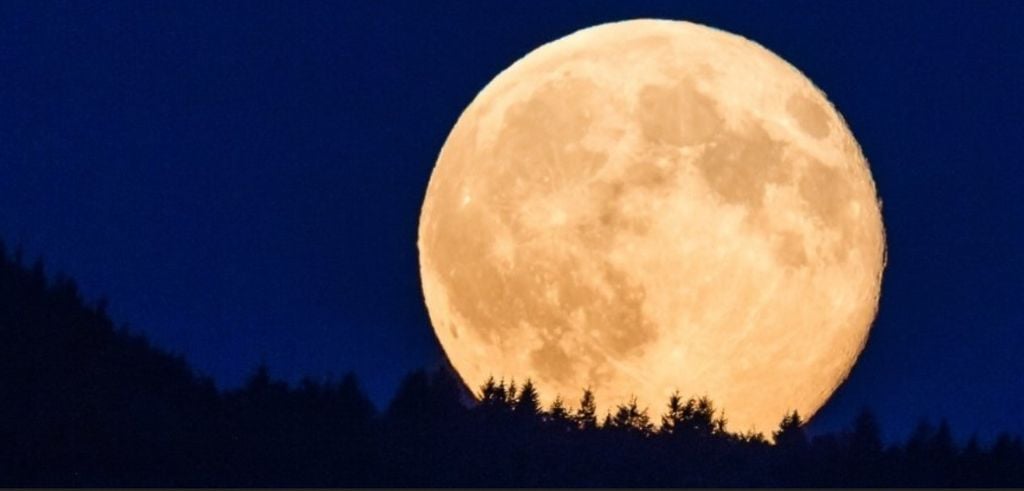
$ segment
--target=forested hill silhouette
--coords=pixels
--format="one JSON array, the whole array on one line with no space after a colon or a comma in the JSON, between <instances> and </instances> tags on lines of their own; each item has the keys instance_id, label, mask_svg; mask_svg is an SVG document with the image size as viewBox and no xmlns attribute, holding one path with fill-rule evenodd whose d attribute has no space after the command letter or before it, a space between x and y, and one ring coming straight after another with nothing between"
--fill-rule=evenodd
<instances>
[{"instance_id":1,"label":"forested hill silhouette","mask_svg":"<svg viewBox=\"0 0 1024 491\"><path fill-rule=\"evenodd\" d=\"M322 383L306 380L294 387L272 379L265 366L257 368L244 388L219 391L211 380L196 375L183 360L150 346L145 339L114 326L102 303L86 304L70 278L49 279L40 261L30 267L0 247L0 486L725 486L1024 486L1024 452L1020 438L1002 434L992 445L954 444L948 425L920 425L904 444L884 446L874 417L865 410L846 431L807 438L798 414L787 415L773 435L774 446L761 434L729 434L711 400L674 397L658 412L627 403L608 415L597 414L590 391L572 404L561 401L542 409L534 385L491 381L479 390L480 402L467 403L461 383L446 370L413 372L402 383L389 407L379 412L372 406L353 375Z\"/></svg>"}]
</instances>

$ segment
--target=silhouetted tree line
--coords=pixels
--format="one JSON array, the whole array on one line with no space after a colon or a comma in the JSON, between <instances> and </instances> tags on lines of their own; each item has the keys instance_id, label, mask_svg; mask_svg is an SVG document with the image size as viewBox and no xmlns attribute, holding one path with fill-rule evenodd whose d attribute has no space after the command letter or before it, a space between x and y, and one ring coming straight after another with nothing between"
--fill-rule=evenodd
<instances>
[{"instance_id":1,"label":"silhouetted tree line","mask_svg":"<svg viewBox=\"0 0 1024 491\"><path fill-rule=\"evenodd\" d=\"M947 424L921 424L905 443L885 445L872 413L864 411L846 431L808 438L796 413L787 415L770 438L755 433L731 434L710 400L673 396L656 417L633 401L598 415L593 392L587 391L571 405L560 399L542 408L535 385L491 380L480 389L475 402L448 370L410 373L385 411L376 411L352 374L326 383L308 379L294 386L273 379L262 365L240 389L221 391L207 378L196 376L182 358L164 353L109 320L104 303L86 304L70 278L48 279L41 262L26 267L19 252L12 255L0 246L0 486L771 486L1024 486L1024 452L1020 438L1002 434L991 444L956 445Z\"/></svg>"}]
</instances>

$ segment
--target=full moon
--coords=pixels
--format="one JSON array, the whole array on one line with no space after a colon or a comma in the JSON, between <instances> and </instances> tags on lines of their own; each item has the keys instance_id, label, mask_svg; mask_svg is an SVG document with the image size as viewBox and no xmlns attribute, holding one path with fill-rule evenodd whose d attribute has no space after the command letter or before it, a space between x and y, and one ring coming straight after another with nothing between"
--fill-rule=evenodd
<instances>
[{"instance_id":1,"label":"full moon","mask_svg":"<svg viewBox=\"0 0 1024 491\"><path fill-rule=\"evenodd\" d=\"M453 367L474 390L488 379L533 380L545 405L559 395L571 406L587 386L595 392L600 416L634 397L655 417L663 413L670 394L708 397L724 412L730 431L771 431L789 410L811 417L846 377L864 346L878 306L886 250L880 206L866 159L842 117L810 80L780 57L742 37L686 21L632 20L586 28L534 50L495 77L464 110L444 144L428 185L419 224L418 247L423 290L432 325Z\"/></svg>"}]
</instances>

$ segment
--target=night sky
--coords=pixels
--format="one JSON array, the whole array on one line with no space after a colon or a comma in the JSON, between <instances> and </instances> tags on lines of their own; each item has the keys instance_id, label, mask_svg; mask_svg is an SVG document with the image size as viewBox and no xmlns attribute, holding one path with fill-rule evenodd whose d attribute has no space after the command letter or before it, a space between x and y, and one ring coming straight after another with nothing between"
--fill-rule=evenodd
<instances>
[{"instance_id":1,"label":"night sky","mask_svg":"<svg viewBox=\"0 0 1024 491\"><path fill-rule=\"evenodd\" d=\"M109 297L111 314L226 386L238 386L262 359L281 377L324 376L355 370L378 406L386 404L399 379L411 369L437 365L444 357L429 324L419 285L416 238L419 210L436 155L460 112L493 76L537 46L593 24L641 16L695 21L751 38L792 63L825 92L849 123L871 165L882 201L889 249L879 317L852 375L812 425L831 430L846 425L861 406L872 406L889 436L903 436L921 417L948 417L956 433L1024 432L1024 219L1024 81L1024 2L480 2L152 2L30 2L0 2L0 237L76 278L88 298Z\"/></svg>"}]
</instances>

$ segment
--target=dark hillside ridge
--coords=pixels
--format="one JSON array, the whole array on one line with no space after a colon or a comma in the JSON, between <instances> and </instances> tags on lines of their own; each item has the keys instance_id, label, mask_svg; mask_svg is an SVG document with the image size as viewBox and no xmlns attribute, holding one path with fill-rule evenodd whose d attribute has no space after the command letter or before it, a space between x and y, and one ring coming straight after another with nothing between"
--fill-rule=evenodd
<instances>
[{"instance_id":1,"label":"dark hillside ridge","mask_svg":"<svg viewBox=\"0 0 1024 491\"><path fill-rule=\"evenodd\" d=\"M337 381L319 382L308 379L294 387L273 379L265 366L258 367L243 388L220 392L210 379L196 375L184 360L152 346L142 337L116 327L105 311L105 303L85 303L71 278L49 279L41 261L29 267L0 244L0 442L0 486L309 486L711 486L1024 486L1024 448L1021 438L1003 434L991 446L954 444L948 424L921 424L904 444L884 446L875 417L865 410L846 431L808 439L797 414L786 415L773 435L727 433L712 401L673 397L663 408L618 407L613 414L594 414L592 401L540 407L534 384L493 381L479 389L480 403L468 404L460 381L446 370L413 372L402 383L390 407L377 412L351 373Z\"/></svg>"}]
</instances>

